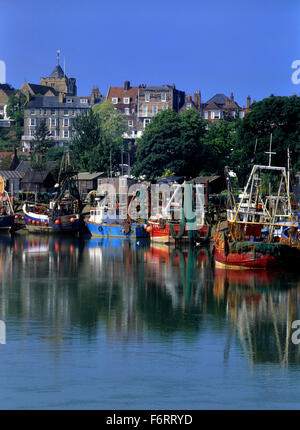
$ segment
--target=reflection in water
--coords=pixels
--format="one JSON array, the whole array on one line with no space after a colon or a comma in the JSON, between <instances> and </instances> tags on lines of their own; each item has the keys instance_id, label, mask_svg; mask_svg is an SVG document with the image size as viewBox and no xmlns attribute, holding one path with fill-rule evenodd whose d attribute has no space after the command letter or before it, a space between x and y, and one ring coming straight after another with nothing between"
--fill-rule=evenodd
<instances>
[{"instance_id":1,"label":"reflection in water","mask_svg":"<svg viewBox=\"0 0 300 430\"><path fill-rule=\"evenodd\" d=\"M294 345L291 340L292 333L291 329L293 321L299 318L300 285L295 275L282 272L256 271L240 271L215 268L213 289L216 300L226 302L227 312L233 324L229 334L224 356L228 358L230 342L235 328L244 351L251 364L258 363L278 363L283 366L290 364L300 363L300 350L298 345ZM293 286L288 289L289 285Z\"/></svg>"},{"instance_id":2,"label":"reflection in water","mask_svg":"<svg viewBox=\"0 0 300 430\"><path fill-rule=\"evenodd\" d=\"M138 341L151 332L164 339L180 332L186 339L192 340L208 330L222 333L225 340L228 326L227 318L232 322L225 345L225 359L229 358L231 346L236 333L244 353L252 364L274 362L283 365L300 362L299 347L291 342L291 322L299 317L298 310L300 287L296 276L290 274L261 271L235 271L214 268L207 248L174 249L163 245L140 241L135 242L96 238L88 240L76 238L27 235L29 236L0 236L0 320L14 319L18 321L23 334L28 334L38 324L38 338L58 344L64 340L76 337L89 342L96 338L100 329L105 329L107 339L114 341Z\"/></svg>"}]
</instances>

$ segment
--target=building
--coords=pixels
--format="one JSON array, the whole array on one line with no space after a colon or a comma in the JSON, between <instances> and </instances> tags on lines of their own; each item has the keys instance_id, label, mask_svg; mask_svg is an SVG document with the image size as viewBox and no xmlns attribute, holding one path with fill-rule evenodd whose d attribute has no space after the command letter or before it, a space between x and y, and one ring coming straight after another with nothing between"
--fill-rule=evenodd
<instances>
[{"instance_id":1,"label":"building","mask_svg":"<svg viewBox=\"0 0 300 430\"><path fill-rule=\"evenodd\" d=\"M29 83L26 80L22 85L20 89L21 92L29 98L35 96L58 96L58 92L53 88L48 86Z\"/></svg>"},{"instance_id":2,"label":"building","mask_svg":"<svg viewBox=\"0 0 300 430\"><path fill-rule=\"evenodd\" d=\"M27 152L32 150L32 143L34 140L36 129L44 119L50 131L53 144L59 146L64 146L70 143L73 133L73 128L72 123L75 117L83 112L85 112L93 106L92 101L96 99L89 96L78 97L80 96L64 96L61 92L58 96L54 96L50 97L46 96L37 97L37 96L31 98L26 104L24 110L24 135L22 136L23 146L23 151Z\"/></svg>"},{"instance_id":3,"label":"building","mask_svg":"<svg viewBox=\"0 0 300 430\"><path fill-rule=\"evenodd\" d=\"M177 112L179 112L182 107L185 103L185 93L175 88L175 84L171 85L150 86L148 87L144 84L139 86L138 91L138 135L141 135L146 126L156 114L166 109L171 109Z\"/></svg>"},{"instance_id":4,"label":"building","mask_svg":"<svg viewBox=\"0 0 300 430\"><path fill-rule=\"evenodd\" d=\"M193 95L193 96L190 94L186 94L185 97L185 102L181 108L180 107L180 112L190 109L192 109L196 110L201 113L202 113L201 98L201 92L199 91L195 91Z\"/></svg>"},{"instance_id":5,"label":"building","mask_svg":"<svg viewBox=\"0 0 300 430\"><path fill-rule=\"evenodd\" d=\"M107 95L107 100L111 101L116 109L123 113L126 117L126 121L128 128L128 132L124 136L124 138L129 139L135 139L138 135L137 107L138 105L138 87L131 87L130 81L125 81L123 87L114 87L110 86Z\"/></svg>"},{"instance_id":6,"label":"building","mask_svg":"<svg viewBox=\"0 0 300 430\"><path fill-rule=\"evenodd\" d=\"M98 178L100 178L103 174L103 172L96 172L92 173L86 172L81 172L74 178L77 179L78 187L78 188L81 198L85 199L87 195L90 191L97 190L98 182Z\"/></svg>"},{"instance_id":7,"label":"building","mask_svg":"<svg viewBox=\"0 0 300 430\"><path fill-rule=\"evenodd\" d=\"M203 118L208 121L213 123L223 119L233 119L237 117L242 118L249 110L251 102L250 96L247 97L247 108L242 108L234 99L233 93L232 92L229 99L225 94L218 93L206 102L203 106L202 113L203 111Z\"/></svg>"},{"instance_id":8,"label":"building","mask_svg":"<svg viewBox=\"0 0 300 430\"><path fill-rule=\"evenodd\" d=\"M30 171L26 172L20 182L20 189L24 192L46 192L54 186L56 182L52 174L48 169L44 171Z\"/></svg>"},{"instance_id":9,"label":"building","mask_svg":"<svg viewBox=\"0 0 300 430\"><path fill-rule=\"evenodd\" d=\"M57 54L57 64L51 74L47 77L40 77L40 86L52 87L57 93L62 93L69 96L77 96L77 91L76 80L75 78L67 77L65 73L61 67L59 63L59 58L60 52L58 49Z\"/></svg>"}]
</instances>

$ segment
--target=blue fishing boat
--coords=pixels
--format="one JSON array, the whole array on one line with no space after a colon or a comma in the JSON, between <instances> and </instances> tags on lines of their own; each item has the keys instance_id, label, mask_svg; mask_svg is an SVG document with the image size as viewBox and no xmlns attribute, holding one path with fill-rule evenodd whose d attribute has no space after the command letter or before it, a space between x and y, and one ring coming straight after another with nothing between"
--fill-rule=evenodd
<instances>
[{"instance_id":1,"label":"blue fishing boat","mask_svg":"<svg viewBox=\"0 0 300 430\"><path fill-rule=\"evenodd\" d=\"M91 208L89 218L85 219L85 224L87 228L92 236L103 237L113 237L117 238L138 239L148 239L150 236L145 223L139 223L126 219L121 219L117 214L115 218L108 218L107 215L108 207L102 206L98 203L97 207Z\"/></svg>"}]
</instances>

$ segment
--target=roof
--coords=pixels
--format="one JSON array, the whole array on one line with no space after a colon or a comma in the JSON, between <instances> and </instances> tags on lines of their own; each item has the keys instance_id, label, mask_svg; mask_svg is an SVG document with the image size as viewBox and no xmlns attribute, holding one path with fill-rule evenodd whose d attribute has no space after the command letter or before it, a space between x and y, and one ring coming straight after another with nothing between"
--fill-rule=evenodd
<instances>
[{"instance_id":1,"label":"roof","mask_svg":"<svg viewBox=\"0 0 300 430\"><path fill-rule=\"evenodd\" d=\"M226 96L224 94L218 93L206 102L207 104L211 102L213 102L217 104L225 105L226 103Z\"/></svg>"},{"instance_id":2,"label":"roof","mask_svg":"<svg viewBox=\"0 0 300 430\"><path fill-rule=\"evenodd\" d=\"M14 152L10 151L0 151L0 159L2 159L8 157L12 158L14 154Z\"/></svg>"},{"instance_id":3,"label":"roof","mask_svg":"<svg viewBox=\"0 0 300 430\"><path fill-rule=\"evenodd\" d=\"M24 176L22 180L22 183L43 183L49 174L50 173L47 169L47 171L27 171Z\"/></svg>"},{"instance_id":4,"label":"roof","mask_svg":"<svg viewBox=\"0 0 300 430\"><path fill-rule=\"evenodd\" d=\"M50 78L64 78L65 76L65 74L62 69L60 65L58 64L52 72L50 76Z\"/></svg>"},{"instance_id":5,"label":"roof","mask_svg":"<svg viewBox=\"0 0 300 430\"><path fill-rule=\"evenodd\" d=\"M22 177L21 173L18 172L14 170L0 170L0 175L4 180L11 179L21 179Z\"/></svg>"},{"instance_id":6,"label":"roof","mask_svg":"<svg viewBox=\"0 0 300 430\"><path fill-rule=\"evenodd\" d=\"M23 177L24 175L27 171L31 169L31 162L29 161L22 160L15 170L15 171L19 172Z\"/></svg>"},{"instance_id":7,"label":"roof","mask_svg":"<svg viewBox=\"0 0 300 430\"><path fill-rule=\"evenodd\" d=\"M40 85L36 84L28 83L27 84L35 95L39 94L43 95L50 91L54 94L52 95L57 95L57 93L55 89L51 87L47 86Z\"/></svg>"},{"instance_id":8,"label":"roof","mask_svg":"<svg viewBox=\"0 0 300 430\"><path fill-rule=\"evenodd\" d=\"M157 182L158 184L163 183L167 183L171 182L182 183L184 181L184 177L182 176L167 176L157 180Z\"/></svg>"},{"instance_id":9,"label":"roof","mask_svg":"<svg viewBox=\"0 0 300 430\"><path fill-rule=\"evenodd\" d=\"M205 106L204 110L218 110L220 109L220 105L219 107L215 102L212 101L210 102Z\"/></svg>"},{"instance_id":10,"label":"roof","mask_svg":"<svg viewBox=\"0 0 300 430\"><path fill-rule=\"evenodd\" d=\"M138 87L131 87L127 90L123 88L125 87L110 87L108 92L107 99L116 98L118 98L122 99L124 97L128 97L132 98L132 102L134 103L136 102L136 98L138 94Z\"/></svg>"},{"instance_id":11,"label":"roof","mask_svg":"<svg viewBox=\"0 0 300 430\"><path fill-rule=\"evenodd\" d=\"M38 96L40 97L35 96L25 105L25 109L34 108L64 108L75 109L73 108L89 109L91 105L90 97L68 96L63 98L64 102L62 103L59 102L59 97L55 96L51 97L45 96ZM79 99L88 99L88 103L81 103ZM72 102L66 102L66 100L72 100Z\"/></svg>"},{"instance_id":12,"label":"roof","mask_svg":"<svg viewBox=\"0 0 300 430\"><path fill-rule=\"evenodd\" d=\"M222 177L218 175L214 175L216 176L204 176L196 177L194 180L195 183L198 184L204 184L208 182L212 182Z\"/></svg>"},{"instance_id":13,"label":"roof","mask_svg":"<svg viewBox=\"0 0 300 430\"><path fill-rule=\"evenodd\" d=\"M96 172L92 173L86 172L81 172L77 174L78 180L92 180L98 178L98 177L103 175L104 172Z\"/></svg>"},{"instance_id":14,"label":"roof","mask_svg":"<svg viewBox=\"0 0 300 430\"><path fill-rule=\"evenodd\" d=\"M156 86L150 86L142 88L140 88L145 90L145 91L149 90L156 91L167 91L171 89L175 89L175 87L173 87L170 85L160 85Z\"/></svg>"}]
</instances>

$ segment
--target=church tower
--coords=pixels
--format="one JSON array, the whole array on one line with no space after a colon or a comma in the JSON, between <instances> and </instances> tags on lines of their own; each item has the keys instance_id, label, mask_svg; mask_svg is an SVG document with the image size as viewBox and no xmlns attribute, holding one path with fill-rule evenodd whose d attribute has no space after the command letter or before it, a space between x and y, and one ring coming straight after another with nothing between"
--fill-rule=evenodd
<instances>
[{"instance_id":1,"label":"church tower","mask_svg":"<svg viewBox=\"0 0 300 430\"><path fill-rule=\"evenodd\" d=\"M40 77L40 85L51 87L55 89L58 93L62 93L68 96L77 96L76 78L68 78L65 74L61 67L59 62L60 50L57 50L57 64L49 77Z\"/></svg>"}]
</instances>

